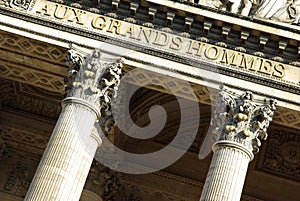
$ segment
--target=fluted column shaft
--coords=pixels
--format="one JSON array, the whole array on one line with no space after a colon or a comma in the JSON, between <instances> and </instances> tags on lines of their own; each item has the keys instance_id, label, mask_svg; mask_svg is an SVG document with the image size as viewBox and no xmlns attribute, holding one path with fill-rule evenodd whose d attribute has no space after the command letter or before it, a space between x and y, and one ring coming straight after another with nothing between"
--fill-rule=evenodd
<instances>
[{"instance_id":1,"label":"fluted column shaft","mask_svg":"<svg viewBox=\"0 0 300 201\"><path fill-rule=\"evenodd\" d=\"M215 128L212 134L212 139L218 139L212 147L214 154L212 160L202 193L200 201L239 201L241 196L249 163L254 157L254 153L257 153L261 144L261 140L265 140L267 137L267 129L272 119L275 110L276 100L272 99L266 99L261 103L256 103L253 99L253 93L248 91L238 97L228 89L223 88L217 100L215 113L211 123Z\"/></svg>"},{"instance_id":2,"label":"fluted column shaft","mask_svg":"<svg viewBox=\"0 0 300 201\"><path fill-rule=\"evenodd\" d=\"M27 201L54 201L79 200L94 154L100 142L90 135L92 132L97 116L95 109L83 100L67 98L58 121L52 134L47 147L31 184L25 199Z\"/></svg>"},{"instance_id":3,"label":"fluted column shaft","mask_svg":"<svg viewBox=\"0 0 300 201\"><path fill-rule=\"evenodd\" d=\"M102 142L95 127L95 123L100 123L100 127L104 130L107 136L114 123L111 109L111 100L117 91L122 73L122 60L118 60L113 63L103 63L100 58L101 54L99 50L95 50L91 55L83 56L78 52L73 50L69 50L67 60L70 65L68 72L69 77L65 77L67 97L63 102L63 109L53 132L35 175L26 196L25 201L78 201L84 186L94 156L97 148ZM101 115L102 121L99 121Z\"/></svg>"},{"instance_id":4,"label":"fluted column shaft","mask_svg":"<svg viewBox=\"0 0 300 201\"><path fill-rule=\"evenodd\" d=\"M79 170L77 174L75 179L76 181L76 185L73 185L72 188L70 195L69 200L79 200L80 197L82 193L83 188L89 172L94 156L98 146L102 145L102 141L99 135L97 130L94 126L91 136L89 140L87 150L88 148L88 154L84 154L82 158L82 159L78 165L79 166Z\"/></svg>"},{"instance_id":5,"label":"fluted column shaft","mask_svg":"<svg viewBox=\"0 0 300 201\"><path fill-rule=\"evenodd\" d=\"M249 162L252 158L253 154L242 147L238 143L227 141L222 141L215 144L213 149L214 153L213 157L206 180L202 193L200 201L239 201L241 196L242 191L246 175Z\"/></svg>"}]
</instances>

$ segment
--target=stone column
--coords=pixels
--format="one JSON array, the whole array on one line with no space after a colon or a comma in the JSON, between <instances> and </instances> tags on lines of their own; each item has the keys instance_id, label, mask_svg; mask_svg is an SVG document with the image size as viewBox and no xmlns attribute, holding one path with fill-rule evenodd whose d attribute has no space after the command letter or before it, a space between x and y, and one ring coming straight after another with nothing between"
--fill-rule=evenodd
<instances>
[{"instance_id":1,"label":"stone column","mask_svg":"<svg viewBox=\"0 0 300 201\"><path fill-rule=\"evenodd\" d=\"M254 159L254 153L259 152L260 141L261 139L265 140L267 137L267 129L274 113L276 101L272 99L266 100L260 104L254 102L252 92L247 92L239 97L233 97L228 90L223 89L218 99L217 106L212 124L216 127L213 132L213 138L217 140L212 149L214 153L209 170L201 196L200 201L239 201L241 197L243 187L249 162Z\"/></svg>"},{"instance_id":2,"label":"stone column","mask_svg":"<svg viewBox=\"0 0 300 201\"><path fill-rule=\"evenodd\" d=\"M85 59L79 54L71 50L68 53L68 60L70 65L68 81L69 82L67 98L63 100L63 109L52 134L38 168L25 198L26 201L63 201L70 200L74 201L79 200L86 179L97 147L101 145L101 140L94 126L100 118L108 118L107 111L102 111L104 107L108 107L111 99L118 86L122 70L120 62L112 63L105 63L100 61L100 52L96 50L89 56Z\"/></svg>"}]
</instances>

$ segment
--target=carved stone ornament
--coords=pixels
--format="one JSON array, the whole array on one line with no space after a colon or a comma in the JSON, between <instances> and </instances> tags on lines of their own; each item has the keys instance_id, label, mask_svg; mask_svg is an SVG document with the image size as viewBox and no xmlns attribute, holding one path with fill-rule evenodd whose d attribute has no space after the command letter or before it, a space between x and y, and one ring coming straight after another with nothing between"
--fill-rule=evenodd
<instances>
[{"instance_id":1,"label":"carved stone ornament","mask_svg":"<svg viewBox=\"0 0 300 201\"><path fill-rule=\"evenodd\" d=\"M121 189L120 178L120 173L116 171L112 170L96 161L93 161L93 163L90 170L84 189L86 189L98 194L102 199L103 200L108 201L112 201L116 200L116 195L118 194L120 187Z\"/></svg>"},{"instance_id":2,"label":"carved stone ornament","mask_svg":"<svg viewBox=\"0 0 300 201\"><path fill-rule=\"evenodd\" d=\"M1 137L0 138L0 162L2 158L2 155L6 146L6 144L5 140Z\"/></svg>"},{"instance_id":3,"label":"carved stone ornament","mask_svg":"<svg viewBox=\"0 0 300 201\"><path fill-rule=\"evenodd\" d=\"M299 25L300 23L300 0L294 0L293 3L288 4L283 7L280 8L270 19L282 22Z\"/></svg>"},{"instance_id":4,"label":"carved stone ornament","mask_svg":"<svg viewBox=\"0 0 300 201\"><path fill-rule=\"evenodd\" d=\"M220 10L227 11L233 13L251 17L256 16L256 17L269 19L286 23L300 25L300 0L272 0L274 1L266 0L198 0L198 4L213 8Z\"/></svg>"},{"instance_id":5,"label":"carved stone ornament","mask_svg":"<svg viewBox=\"0 0 300 201\"><path fill-rule=\"evenodd\" d=\"M253 94L248 91L239 97L235 97L231 95L226 89L223 89L219 96L217 104L216 109L212 123L215 128L213 132L213 140L218 141L232 141L240 144L247 148L250 151L257 153L261 144L260 140L266 140L267 136L267 130L272 119L275 110L277 101L273 99L265 100L264 104L258 104L253 101Z\"/></svg>"},{"instance_id":6,"label":"carved stone ornament","mask_svg":"<svg viewBox=\"0 0 300 201\"><path fill-rule=\"evenodd\" d=\"M30 4L35 0L0 0L0 6L10 7L18 10L27 10L30 6Z\"/></svg>"},{"instance_id":7,"label":"carved stone ornament","mask_svg":"<svg viewBox=\"0 0 300 201\"><path fill-rule=\"evenodd\" d=\"M258 170L266 172L277 175L281 177L291 179L300 182L300 138L299 131L295 129L289 129L285 127L272 127L272 134L269 138L266 146L266 150L260 158L257 164Z\"/></svg>"},{"instance_id":8,"label":"carved stone ornament","mask_svg":"<svg viewBox=\"0 0 300 201\"><path fill-rule=\"evenodd\" d=\"M111 63L102 62L100 56L101 58L101 52L98 50L94 50L93 53L85 58L80 53L73 50L68 50L67 61L70 67L68 72L69 76L65 78L67 97L73 97L82 99L88 102L96 107L100 109L101 116L99 123L105 135L109 135L108 134L114 124L111 104L115 103L121 78L123 74L122 65L122 59L117 59L115 62Z\"/></svg>"}]
</instances>

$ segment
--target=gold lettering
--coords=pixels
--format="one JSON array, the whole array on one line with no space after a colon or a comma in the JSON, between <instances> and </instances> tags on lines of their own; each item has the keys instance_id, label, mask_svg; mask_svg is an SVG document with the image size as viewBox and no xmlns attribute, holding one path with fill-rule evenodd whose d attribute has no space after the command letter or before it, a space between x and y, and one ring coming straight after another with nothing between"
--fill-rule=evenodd
<instances>
[{"instance_id":1,"label":"gold lettering","mask_svg":"<svg viewBox=\"0 0 300 201\"><path fill-rule=\"evenodd\" d=\"M224 53L222 58L220 62L223 63L228 64L234 66L238 65L236 63L236 61L238 59L236 59L239 53L234 51L231 51L224 49L223 51ZM231 56L230 54L229 56L230 52L232 53Z\"/></svg>"},{"instance_id":2,"label":"gold lettering","mask_svg":"<svg viewBox=\"0 0 300 201\"><path fill-rule=\"evenodd\" d=\"M54 13L54 17L58 19L67 19L69 15L69 11L70 7L69 9L68 7L56 4L56 8ZM61 8L63 9L59 9L59 7ZM58 15L61 14L60 16Z\"/></svg>"},{"instance_id":3,"label":"gold lettering","mask_svg":"<svg viewBox=\"0 0 300 201\"><path fill-rule=\"evenodd\" d=\"M93 18L92 22L92 26L93 28L103 30L106 26L106 18L102 16L98 16L94 18Z\"/></svg>"},{"instance_id":4,"label":"gold lettering","mask_svg":"<svg viewBox=\"0 0 300 201\"><path fill-rule=\"evenodd\" d=\"M255 61L254 57L249 56L248 56L244 54L241 55L242 57L239 67L244 68L250 70L256 71L255 66ZM248 58L250 57L250 59Z\"/></svg>"},{"instance_id":5,"label":"gold lettering","mask_svg":"<svg viewBox=\"0 0 300 201\"><path fill-rule=\"evenodd\" d=\"M263 60L265 61L263 62L259 71L259 72L269 75L273 74L272 73L272 66L273 66L271 61L267 60Z\"/></svg>"},{"instance_id":6,"label":"gold lettering","mask_svg":"<svg viewBox=\"0 0 300 201\"><path fill-rule=\"evenodd\" d=\"M46 2L45 6L40 9L41 10L35 11L38 13L43 14L43 10L44 11L44 15L50 16L51 15L50 12L50 2Z\"/></svg>"},{"instance_id":7,"label":"gold lettering","mask_svg":"<svg viewBox=\"0 0 300 201\"><path fill-rule=\"evenodd\" d=\"M146 33L146 30L145 28L141 27L140 26L141 30L139 34L138 39L141 40L141 36L143 32L146 39L147 43L150 43L150 38L151 40L152 33L153 33L155 32L150 29L147 29L149 31L150 32Z\"/></svg>"},{"instance_id":8,"label":"gold lettering","mask_svg":"<svg viewBox=\"0 0 300 201\"><path fill-rule=\"evenodd\" d=\"M282 64L276 64L274 67L274 71L272 75L279 78L283 78L285 75L285 69L286 69L284 65Z\"/></svg>"},{"instance_id":9,"label":"gold lettering","mask_svg":"<svg viewBox=\"0 0 300 201\"><path fill-rule=\"evenodd\" d=\"M223 48L203 42L192 40L187 41L187 39L167 33L125 22L122 22L118 20L103 16L94 14L78 9L71 8L67 6L62 5L46 1L36 12L36 13L47 16L53 15L56 19L65 20L82 25L87 24L86 19L91 19L91 25L87 25L87 28L91 26L95 29L103 30L107 30L107 32L113 33L145 42L149 44L160 46L166 46L173 50L180 51L183 53L192 54L198 56L204 56L208 59L218 62L219 61L224 64L232 66L237 66L244 69L255 71L277 78L284 78L286 75L286 69L289 67L284 64L279 63L266 59ZM190 44L185 47L185 42Z\"/></svg>"},{"instance_id":10,"label":"gold lettering","mask_svg":"<svg viewBox=\"0 0 300 201\"><path fill-rule=\"evenodd\" d=\"M119 35L120 33L120 31L121 21L113 19L112 18L111 23L109 29L108 28L107 32L113 33L113 28L115 28L115 33Z\"/></svg>"},{"instance_id":11,"label":"gold lettering","mask_svg":"<svg viewBox=\"0 0 300 201\"><path fill-rule=\"evenodd\" d=\"M176 50L180 50L182 47L182 39L179 37L176 37L172 38L172 45L171 43L170 48Z\"/></svg>"},{"instance_id":12,"label":"gold lettering","mask_svg":"<svg viewBox=\"0 0 300 201\"><path fill-rule=\"evenodd\" d=\"M77 10L73 9L72 10L74 13L74 17L72 19L68 19L68 21L72 22L76 19L77 22L75 23L83 25L84 23L82 21L81 16L84 14L86 14L86 12L76 9Z\"/></svg>"},{"instance_id":13,"label":"gold lettering","mask_svg":"<svg viewBox=\"0 0 300 201\"><path fill-rule=\"evenodd\" d=\"M157 36L155 41L152 43L156 45L164 46L168 45L169 41L169 35L168 35L165 33L161 32L157 32ZM162 35L163 37L163 38L161 37Z\"/></svg>"},{"instance_id":14,"label":"gold lettering","mask_svg":"<svg viewBox=\"0 0 300 201\"><path fill-rule=\"evenodd\" d=\"M128 26L124 31L122 35L125 36L126 36L127 32L128 33L130 34L130 38L135 38L134 35L135 31L134 33L135 27L135 26L136 25L132 24Z\"/></svg>"},{"instance_id":15,"label":"gold lettering","mask_svg":"<svg viewBox=\"0 0 300 201\"><path fill-rule=\"evenodd\" d=\"M205 56L209 59L213 60L217 60L218 59L220 55L220 51L219 47L213 46L209 46L205 51Z\"/></svg>"},{"instance_id":16,"label":"gold lettering","mask_svg":"<svg viewBox=\"0 0 300 201\"><path fill-rule=\"evenodd\" d=\"M201 56L201 52L204 45L203 43L199 42L198 42L191 40L188 52L186 53L193 54L192 51L193 50L197 50L197 51L196 55L199 56Z\"/></svg>"}]
</instances>

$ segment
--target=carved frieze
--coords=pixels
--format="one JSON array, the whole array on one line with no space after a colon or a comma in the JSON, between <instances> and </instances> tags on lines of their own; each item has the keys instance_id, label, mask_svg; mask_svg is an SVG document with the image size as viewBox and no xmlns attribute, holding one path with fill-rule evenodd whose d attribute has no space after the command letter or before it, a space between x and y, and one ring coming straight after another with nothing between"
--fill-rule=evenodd
<instances>
[{"instance_id":1,"label":"carved frieze","mask_svg":"<svg viewBox=\"0 0 300 201\"><path fill-rule=\"evenodd\" d=\"M4 153L3 158L0 164L0 175L1 181L0 183L3 191L18 196L25 196L28 188L33 177L37 166L40 159L40 156L39 156L22 151L11 148L7 148Z\"/></svg>"},{"instance_id":2,"label":"carved frieze","mask_svg":"<svg viewBox=\"0 0 300 201\"><path fill-rule=\"evenodd\" d=\"M276 21L279 21L285 23L294 24L298 25L300 16L300 0L280 0L272 1L264 0L260 1L256 0L224 0L226 1L208 0L209 1L199 0L199 4L214 8L221 10L227 11L235 14L239 14L245 16L257 17L269 19Z\"/></svg>"},{"instance_id":3,"label":"carved frieze","mask_svg":"<svg viewBox=\"0 0 300 201\"><path fill-rule=\"evenodd\" d=\"M6 146L5 140L4 140L2 136L0 136L0 162L2 158L2 155ZM1 134L1 130L0 132Z\"/></svg>"},{"instance_id":4,"label":"carved frieze","mask_svg":"<svg viewBox=\"0 0 300 201\"><path fill-rule=\"evenodd\" d=\"M4 189L5 190L17 195L24 195L26 192L30 184L31 178L32 180L32 175L29 168L25 166L19 161L17 163L12 165L9 173L10 175L8 179L5 184Z\"/></svg>"},{"instance_id":5,"label":"carved frieze","mask_svg":"<svg viewBox=\"0 0 300 201\"><path fill-rule=\"evenodd\" d=\"M269 137L268 142L266 145L265 151L258 164L258 169L263 171L283 177L294 180L300 181L300 136L298 131L282 128L275 127L269 132L271 133Z\"/></svg>"},{"instance_id":6,"label":"carved frieze","mask_svg":"<svg viewBox=\"0 0 300 201\"><path fill-rule=\"evenodd\" d=\"M136 196L132 193L131 193L127 196L123 196L123 197L122 201L142 201L142 199L141 198Z\"/></svg>"},{"instance_id":7,"label":"carved frieze","mask_svg":"<svg viewBox=\"0 0 300 201\"><path fill-rule=\"evenodd\" d=\"M121 186L120 185L119 176L120 178L120 173L116 171L110 169L104 166L98 162L94 160L90 170L84 189L86 189L95 193L99 195L103 200L108 201L112 201L116 200L116 197Z\"/></svg>"}]
</instances>

